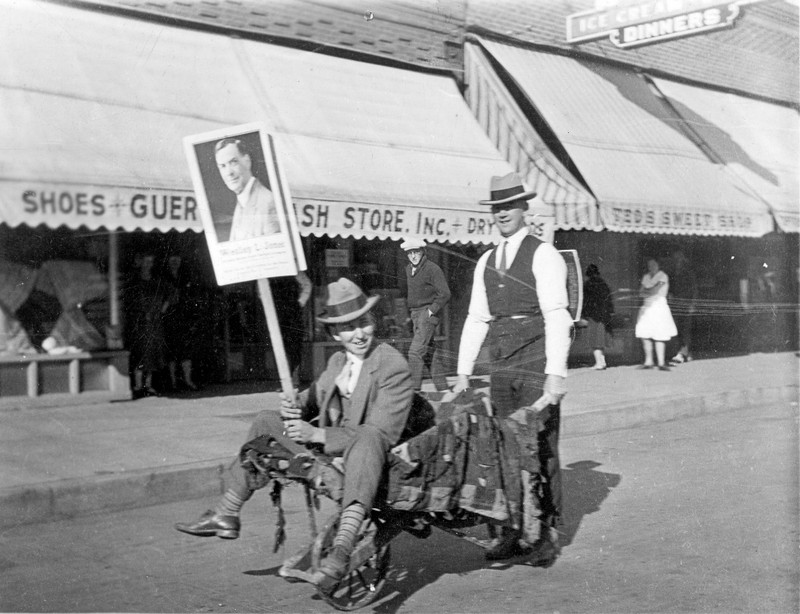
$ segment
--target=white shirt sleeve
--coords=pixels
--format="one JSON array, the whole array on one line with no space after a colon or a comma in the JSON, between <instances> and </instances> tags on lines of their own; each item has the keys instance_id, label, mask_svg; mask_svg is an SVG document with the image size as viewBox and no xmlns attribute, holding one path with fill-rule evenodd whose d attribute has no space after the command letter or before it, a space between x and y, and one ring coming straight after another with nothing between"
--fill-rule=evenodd
<instances>
[{"instance_id":1,"label":"white shirt sleeve","mask_svg":"<svg viewBox=\"0 0 800 614\"><path fill-rule=\"evenodd\" d=\"M457 372L460 375L472 375L480 351L489 329L489 323L491 319L486 292L484 278L484 272L491 250L488 250L477 262L473 277L473 283L469 308L462 332L459 349Z\"/></svg>"},{"instance_id":2,"label":"white shirt sleeve","mask_svg":"<svg viewBox=\"0 0 800 614\"><path fill-rule=\"evenodd\" d=\"M567 277L567 265L560 253L552 244L544 243L535 251L532 263L532 271L535 277L539 304L543 314L545 326L545 348L546 360L545 373L567 377L567 362L571 341L572 319L568 310Z\"/></svg>"}]
</instances>

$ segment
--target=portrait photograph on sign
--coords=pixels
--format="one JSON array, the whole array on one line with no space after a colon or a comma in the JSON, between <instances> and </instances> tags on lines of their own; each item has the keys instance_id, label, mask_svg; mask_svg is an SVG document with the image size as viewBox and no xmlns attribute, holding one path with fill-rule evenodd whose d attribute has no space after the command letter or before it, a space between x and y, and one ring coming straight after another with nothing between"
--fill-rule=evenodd
<instances>
[{"instance_id":1,"label":"portrait photograph on sign","mask_svg":"<svg viewBox=\"0 0 800 614\"><path fill-rule=\"evenodd\" d=\"M292 275L306 268L288 185L280 170L275 142L262 124L248 124L185 137L184 146L206 238L218 285L224 285L259 279Z\"/></svg>"}]
</instances>

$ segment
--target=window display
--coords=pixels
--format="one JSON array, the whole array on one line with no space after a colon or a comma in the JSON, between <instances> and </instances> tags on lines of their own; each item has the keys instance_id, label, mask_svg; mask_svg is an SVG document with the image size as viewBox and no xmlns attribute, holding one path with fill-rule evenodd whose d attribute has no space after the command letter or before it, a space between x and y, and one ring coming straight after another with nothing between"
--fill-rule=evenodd
<instances>
[{"instance_id":1,"label":"window display","mask_svg":"<svg viewBox=\"0 0 800 614\"><path fill-rule=\"evenodd\" d=\"M0 318L0 354L22 354L46 352L52 354L95 350L106 347L105 330L108 320L108 281L92 262L83 261L53 260L44 262L38 269L0 259L0 310L3 314Z\"/></svg>"}]
</instances>

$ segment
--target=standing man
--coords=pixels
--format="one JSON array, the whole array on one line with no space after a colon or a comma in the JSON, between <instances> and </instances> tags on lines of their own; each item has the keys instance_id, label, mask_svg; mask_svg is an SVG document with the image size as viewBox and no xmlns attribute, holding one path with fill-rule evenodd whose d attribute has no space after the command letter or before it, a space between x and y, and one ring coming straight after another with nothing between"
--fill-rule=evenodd
<instances>
[{"instance_id":1,"label":"standing man","mask_svg":"<svg viewBox=\"0 0 800 614\"><path fill-rule=\"evenodd\" d=\"M268 433L277 437L283 432L298 444L320 448L326 455L344 457L344 492L338 529L331 553L321 564L320 572L329 579L322 582L333 585L345 575L358 532L371 507L383 474L388 452L398 441L406 425L413 395L407 363L400 353L389 345L376 342L373 309L380 296L367 297L357 285L344 277L328 285L326 312L317 318L342 348L329 359L326 368L309 388L301 393L294 403L282 395L281 412L261 411L251 426L247 441ZM238 538L240 529L239 511L254 492L237 456L230 466L226 481L226 490L215 510L209 510L193 523L177 523L178 531L202 537L213 536L229 539Z\"/></svg>"},{"instance_id":2,"label":"standing man","mask_svg":"<svg viewBox=\"0 0 800 614\"><path fill-rule=\"evenodd\" d=\"M456 392L466 389L484 340L488 340L491 363L490 394L498 419L505 419L517 409L540 401L546 405L540 412L544 429L539 435L539 456L542 482L536 493L539 515L539 538L534 541L531 563L536 566L549 566L555 561L558 551L554 529L561 520L561 481L558 451L560 416L560 401L566 391L567 360L571 339L572 320L568 311L567 270L565 261L553 245L543 242L529 234L524 216L534 192L525 190L519 177L513 173L491 179L491 198L479 203L491 207L495 223L502 236L500 245L481 256L475 268L470 304L460 343ZM525 551L520 544L521 530L503 526L501 536L495 546L485 554L491 560L509 558Z\"/></svg>"},{"instance_id":3,"label":"standing man","mask_svg":"<svg viewBox=\"0 0 800 614\"><path fill-rule=\"evenodd\" d=\"M450 298L451 294L443 272L438 265L428 260L425 241L412 238L400 244L410 263L406 265L407 301L413 326L413 337L408 353L408 361L412 376L412 385L415 391L420 391L423 377L423 367L427 367L437 391L445 391L449 388L445 377L435 359L435 345L434 336L439 320L439 314Z\"/></svg>"},{"instance_id":4,"label":"standing man","mask_svg":"<svg viewBox=\"0 0 800 614\"><path fill-rule=\"evenodd\" d=\"M698 287L694 271L687 257L683 251L679 249L672 253L672 270L669 276L669 298L670 308L676 324L680 346L678 352L670 361L670 365L678 365L692 360L691 348L692 336L692 322L698 296Z\"/></svg>"},{"instance_id":5,"label":"standing man","mask_svg":"<svg viewBox=\"0 0 800 614\"><path fill-rule=\"evenodd\" d=\"M252 174L252 157L241 140L226 137L215 145L215 156L217 167L226 186L236 194L237 203L234 211L228 240L233 241L253 238L280 232L279 220L272 192ZM221 241L226 240L220 237Z\"/></svg>"}]
</instances>

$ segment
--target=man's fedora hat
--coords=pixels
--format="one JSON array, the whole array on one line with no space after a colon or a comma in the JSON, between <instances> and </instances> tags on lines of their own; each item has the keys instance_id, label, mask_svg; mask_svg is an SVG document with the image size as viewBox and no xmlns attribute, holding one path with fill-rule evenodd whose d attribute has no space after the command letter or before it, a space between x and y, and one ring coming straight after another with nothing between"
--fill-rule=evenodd
<instances>
[{"instance_id":1,"label":"man's fedora hat","mask_svg":"<svg viewBox=\"0 0 800 614\"><path fill-rule=\"evenodd\" d=\"M407 251L412 250L423 249L426 247L426 243L424 240L416 238L409 238L403 242L400 246L402 250Z\"/></svg>"},{"instance_id":2,"label":"man's fedora hat","mask_svg":"<svg viewBox=\"0 0 800 614\"><path fill-rule=\"evenodd\" d=\"M352 321L371 310L381 297L377 295L368 297L363 293L360 287L348 279L342 278L329 284L327 288L326 310L316 318L319 322L326 324L334 324Z\"/></svg>"},{"instance_id":3,"label":"man's fedora hat","mask_svg":"<svg viewBox=\"0 0 800 614\"><path fill-rule=\"evenodd\" d=\"M512 172L504 176L492 176L490 184L490 199L478 201L482 205L496 205L503 204L518 200L526 201L531 199L536 196L536 192L531 190L525 190L521 179L516 173Z\"/></svg>"}]
</instances>

